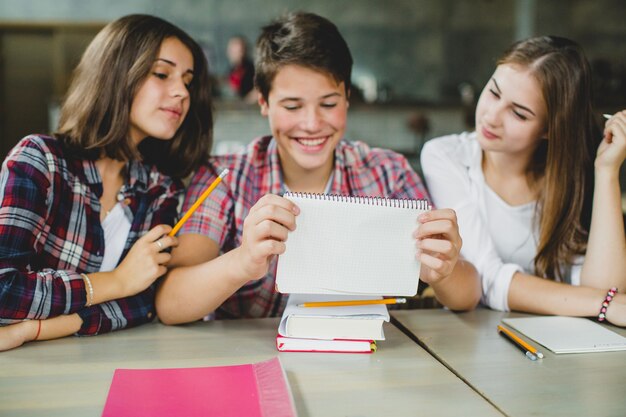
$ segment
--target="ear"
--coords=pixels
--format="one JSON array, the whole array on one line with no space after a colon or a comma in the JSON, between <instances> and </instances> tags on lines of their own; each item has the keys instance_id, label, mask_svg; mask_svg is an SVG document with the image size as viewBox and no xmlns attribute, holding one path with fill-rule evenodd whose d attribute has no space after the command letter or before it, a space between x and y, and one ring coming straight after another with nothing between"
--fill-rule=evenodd
<instances>
[{"instance_id":1,"label":"ear","mask_svg":"<svg viewBox=\"0 0 626 417\"><path fill-rule=\"evenodd\" d=\"M260 111L262 116L267 117L269 104L268 103L260 92L258 94L258 100L257 100L260 107Z\"/></svg>"}]
</instances>

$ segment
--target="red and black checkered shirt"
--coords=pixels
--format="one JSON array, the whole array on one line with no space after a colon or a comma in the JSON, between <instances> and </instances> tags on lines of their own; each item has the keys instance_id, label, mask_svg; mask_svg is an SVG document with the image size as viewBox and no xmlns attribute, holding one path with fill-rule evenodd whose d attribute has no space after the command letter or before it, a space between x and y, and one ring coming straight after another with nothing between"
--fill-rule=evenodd
<instances>
[{"instance_id":1,"label":"red and black checkered shirt","mask_svg":"<svg viewBox=\"0 0 626 417\"><path fill-rule=\"evenodd\" d=\"M25 138L12 150L3 164L0 174L0 326L27 319L44 319L66 314L78 313L84 322L78 334L97 334L150 322L155 316L154 298L155 290L154 286L134 296L87 307L85 285L80 273L98 272L103 259L105 241L100 219L100 198L102 194L102 181L93 161L70 158L61 143L52 137L32 135ZM176 221L178 201L184 191L181 183L159 173L156 168L137 162L127 164L127 179L118 196L131 226L121 260L139 237L158 224L172 224Z\"/></svg>"}]
</instances>

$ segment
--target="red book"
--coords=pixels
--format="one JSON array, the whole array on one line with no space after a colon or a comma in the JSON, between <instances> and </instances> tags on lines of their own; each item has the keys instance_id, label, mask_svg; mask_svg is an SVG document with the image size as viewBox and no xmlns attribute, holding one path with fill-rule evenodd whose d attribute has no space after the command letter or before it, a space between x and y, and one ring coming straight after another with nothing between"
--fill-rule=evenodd
<instances>
[{"instance_id":1,"label":"red book","mask_svg":"<svg viewBox=\"0 0 626 417\"><path fill-rule=\"evenodd\" d=\"M293 338L277 335L276 340L276 345L278 350L284 352L319 352L342 353L366 353L370 354L376 352L376 342L373 340L358 340L336 339L332 340L300 338Z\"/></svg>"}]
</instances>

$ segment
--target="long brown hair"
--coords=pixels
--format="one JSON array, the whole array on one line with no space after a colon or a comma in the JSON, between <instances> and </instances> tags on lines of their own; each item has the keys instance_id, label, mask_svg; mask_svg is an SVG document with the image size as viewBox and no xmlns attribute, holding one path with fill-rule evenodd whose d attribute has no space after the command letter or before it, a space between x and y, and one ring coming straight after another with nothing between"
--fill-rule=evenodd
<instances>
[{"instance_id":1,"label":"long brown hair","mask_svg":"<svg viewBox=\"0 0 626 417\"><path fill-rule=\"evenodd\" d=\"M539 241L534 264L537 275L561 281L564 274L563 265L572 261L575 256L585 252L590 224L594 175L594 157L602 136L592 106L592 82L590 66L581 47L571 40L553 36L541 36L514 43L502 56L497 64L513 64L528 68L541 87L547 110L547 138L535 152L529 171L530 178L543 178L543 187L539 193L537 218L539 227Z\"/></svg>"},{"instance_id":2,"label":"long brown hair","mask_svg":"<svg viewBox=\"0 0 626 417\"><path fill-rule=\"evenodd\" d=\"M109 24L99 32L84 53L76 69L60 114L59 129L54 135L65 144L72 153L79 157L96 159L104 155L117 160L142 160L146 163L156 165L161 172L177 177L185 177L207 157L212 144L213 121L209 75L206 58L200 46L184 31L170 23L157 17L137 14L123 17ZM164 39L173 37L177 38L191 51L194 63L194 74L190 87L190 107L184 122L171 140L165 142L147 137L137 148L129 137L131 107L135 94L149 74Z\"/></svg>"}]
</instances>

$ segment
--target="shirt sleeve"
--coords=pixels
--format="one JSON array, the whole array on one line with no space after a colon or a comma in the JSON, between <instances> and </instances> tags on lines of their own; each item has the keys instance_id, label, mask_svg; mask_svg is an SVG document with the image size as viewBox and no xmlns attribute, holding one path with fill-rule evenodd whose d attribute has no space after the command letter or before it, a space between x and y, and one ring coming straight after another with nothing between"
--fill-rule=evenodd
<instances>
[{"instance_id":1,"label":"shirt sleeve","mask_svg":"<svg viewBox=\"0 0 626 417\"><path fill-rule=\"evenodd\" d=\"M86 295L83 279L76 271L45 269L35 271L31 267L38 255L36 248L38 238L45 230L48 213L48 195L53 177L50 164L53 158L31 141L25 140L18 144L4 162L0 175L0 325L10 324L25 319L43 319L73 313L84 307L86 300Z\"/></svg>"},{"instance_id":2,"label":"shirt sleeve","mask_svg":"<svg viewBox=\"0 0 626 417\"><path fill-rule=\"evenodd\" d=\"M424 199L430 201L430 197L422 180L418 174L413 169L405 158L402 156L398 164L398 175L397 179L393 185L394 190L390 198Z\"/></svg>"},{"instance_id":3,"label":"shirt sleeve","mask_svg":"<svg viewBox=\"0 0 626 417\"><path fill-rule=\"evenodd\" d=\"M76 334L81 336L102 334L125 328L129 328L150 322L156 317L155 300L157 281L145 290L133 296L118 299L81 309L78 313L83 322L81 328ZM165 190L158 187L149 191L156 195L152 200L151 208L147 214L144 225L144 233L160 224L173 225L177 219L179 202L183 192L183 185L173 180Z\"/></svg>"},{"instance_id":4,"label":"shirt sleeve","mask_svg":"<svg viewBox=\"0 0 626 417\"><path fill-rule=\"evenodd\" d=\"M223 247L230 232L231 216L232 218L233 199L228 186L228 176L213 191L199 207L181 229L180 234L200 234L208 237L217 243L219 247ZM218 176L217 171L213 166L202 166L193 177L189 184L183 205L183 213L187 211L198 199L206 189Z\"/></svg>"},{"instance_id":5,"label":"shirt sleeve","mask_svg":"<svg viewBox=\"0 0 626 417\"><path fill-rule=\"evenodd\" d=\"M91 336L110 332L121 329L134 327L152 321L156 314L154 303L155 295L155 284L147 289L136 295L99 304L89 307L81 309L78 313L83 322L80 329L76 334L82 336Z\"/></svg>"},{"instance_id":6,"label":"shirt sleeve","mask_svg":"<svg viewBox=\"0 0 626 417\"><path fill-rule=\"evenodd\" d=\"M508 292L511 281L514 274L523 270L520 265L504 263L498 254L492 239L481 215L479 206L475 199L468 167L458 156L460 144L442 143L440 138L426 143L421 154L421 163L424 174L433 202L440 208L453 208L456 212L461 236L463 240L461 255L466 259L474 264L481 276L482 284L482 303L496 310L508 311Z\"/></svg>"}]
</instances>

